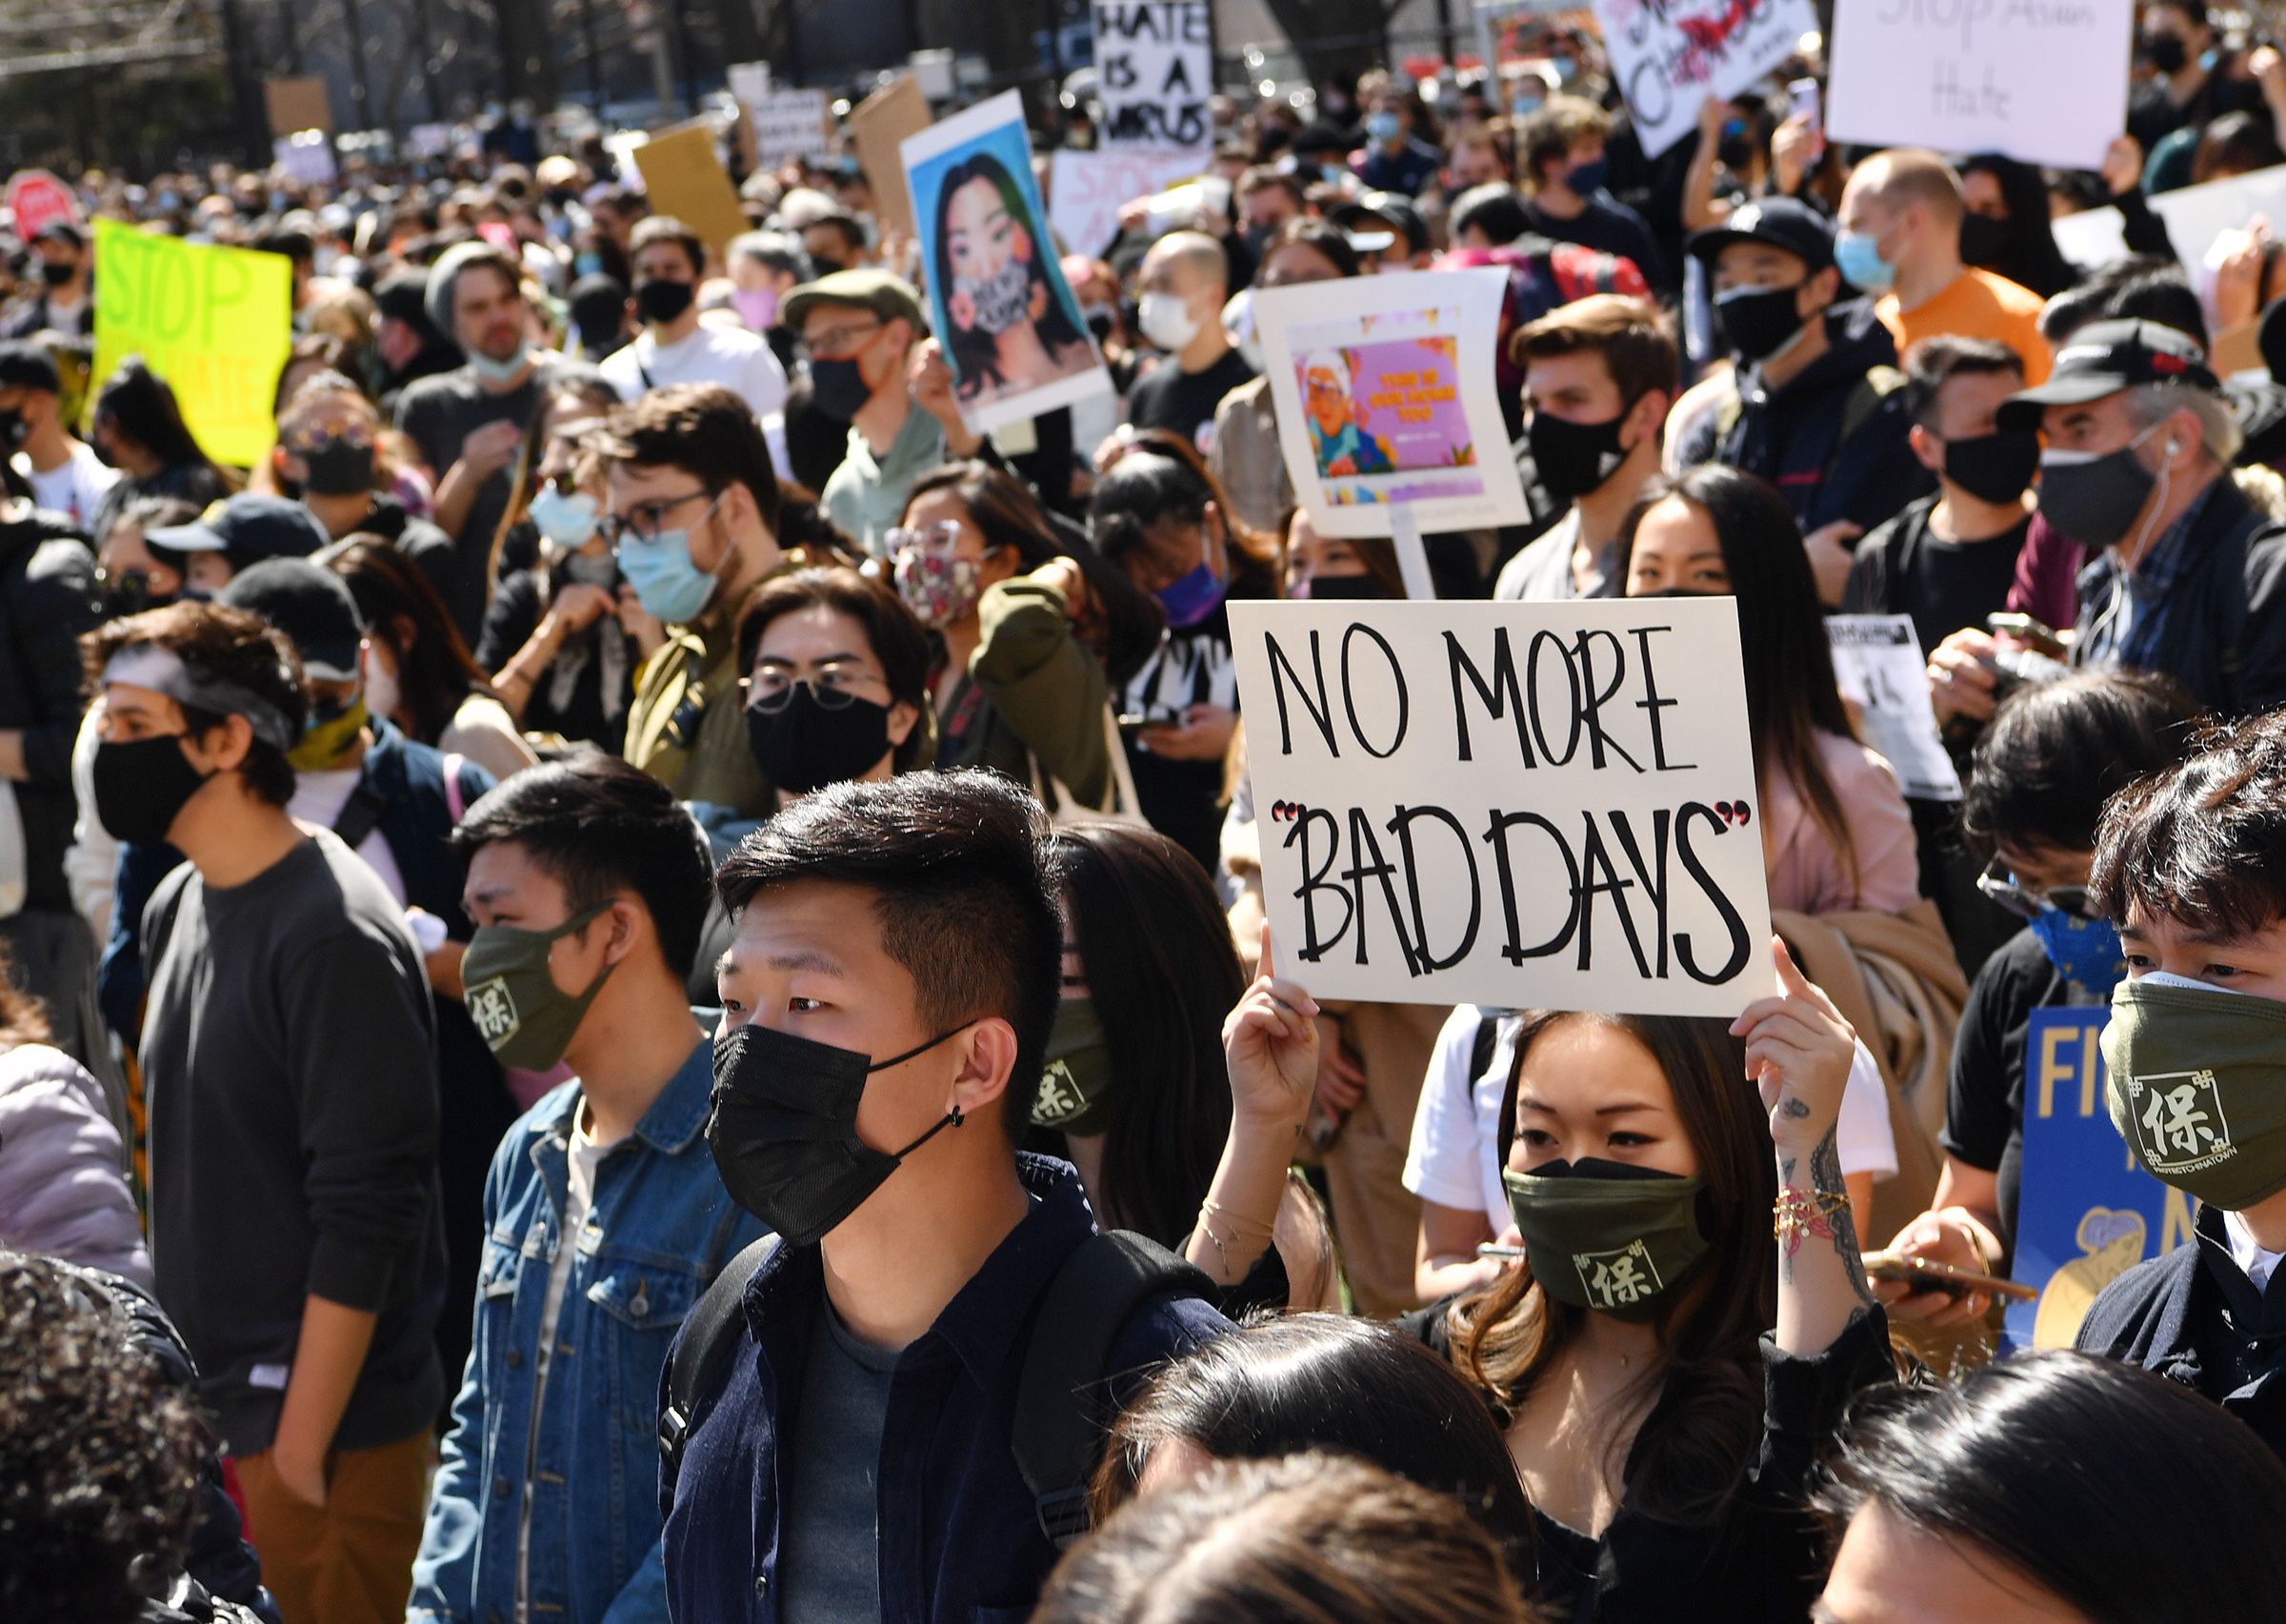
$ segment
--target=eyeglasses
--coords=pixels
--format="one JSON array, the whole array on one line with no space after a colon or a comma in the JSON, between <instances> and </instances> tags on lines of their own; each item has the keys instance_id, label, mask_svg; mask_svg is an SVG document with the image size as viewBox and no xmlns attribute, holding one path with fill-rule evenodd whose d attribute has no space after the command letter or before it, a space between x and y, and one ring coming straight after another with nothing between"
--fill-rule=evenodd
<instances>
[{"instance_id":1,"label":"eyeglasses","mask_svg":"<svg viewBox=\"0 0 2286 1624\"><path fill-rule=\"evenodd\" d=\"M2096 919L2089 906L2089 888L2083 885L2064 886L2043 889L2026 886L1995 859L1976 877L1975 886L1980 894L2026 921L2039 917L2044 904L2081 919Z\"/></svg>"},{"instance_id":2,"label":"eyeglasses","mask_svg":"<svg viewBox=\"0 0 2286 1624\"><path fill-rule=\"evenodd\" d=\"M719 500L718 494L701 488L680 495L636 503L623 514L607 514L597 520L596 530L608 547L616 548L628 535L644 544L657 540L666 513L678 507L697 500Z\"/></svg>"},{"instance_id":3,"label":"eyeglasses","mask_svg":"<svg viewBox=\"0 0 2286 1624\"><path fill-rule=\"evenodd\" d=\"M846 710L860 696L856 690L863 685L886 689L886 680L861 666L836 664L818 671L812 678L797 678L784 669L765 668L740 680L747 696L745 708L767 714L780 712L792 702L795 688L808 686L816 704L825 711Z\"/></svg>"},{"instance_id":4,"label":"eyeglasses","mask_svg":"<svg viewBox=\"0 0 2286 1624\"><path fill-rule=\"evenodd\" d=\"M874 321L822 330L814 336L797 340L795 347L797 355L806 359L843 359L851 355L883 327L884 323Z\"/></svg>"},{"instance_id":5,"label":"eyeglasses","mask_svg":"<svg viewBox=\"0 0 2286 1624\"><path fill-rule=\"evenodd\" d=\"M910 551L932 554L947 554L956 550L961 532L958 523L952 520L941 520L923 527L894 526L884 534L884 551L892 557Z\"/></svg>"}]
</instances>

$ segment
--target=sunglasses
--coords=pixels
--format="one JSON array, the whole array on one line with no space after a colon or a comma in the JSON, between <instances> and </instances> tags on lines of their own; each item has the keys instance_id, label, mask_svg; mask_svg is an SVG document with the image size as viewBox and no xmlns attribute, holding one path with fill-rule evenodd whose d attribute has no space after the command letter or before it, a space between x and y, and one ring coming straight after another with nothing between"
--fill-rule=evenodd
<instances>
[{"instance_id":1,"label":"sunglasses","mask_svg":"<svg viewBox=\"0 0 2286 1624\"><path fill-rule=\"evenodd\" d=\"M2060 886L2044 890L2025 885L1995 860L1975 880L1977 892L2018 917L2028 920L2038 918L2044 905L2052 905L2062 912L2081 919L2094 920L2098 916L2090 909L2089 888L2083 885Z\"/></svg>"}]
</instances>

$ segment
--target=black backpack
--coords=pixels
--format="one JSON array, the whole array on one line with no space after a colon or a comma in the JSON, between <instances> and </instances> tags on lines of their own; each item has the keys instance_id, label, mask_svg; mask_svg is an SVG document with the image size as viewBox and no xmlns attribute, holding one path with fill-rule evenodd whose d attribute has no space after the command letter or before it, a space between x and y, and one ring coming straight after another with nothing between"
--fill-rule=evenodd
<instances>
[{"instance_id":1,"label":"black backpack","mask_svg":"<svg viewBox=\"0 0 2286 1624\"><path fill-rule=\"evenodd\" d=\"M1053 1277L1026 1345L1011 1444L1045 1536L1060 1551L1072 1544L1088 1527L1088 1491L1113 1414L1105 1368L1113 1341L1135 1309L1150 1298L1171 1293L1208 1296L1213 1286L1205 1274L1145 1235L1115 1230L1095 1233L1072 1253ZM712 1409L728 1360L743 1335L742 1299L747 1284L781 1243L772 1234L750 1244L726 1265L691 1312L670 1359L667 1398L657 1422L666 1479L672 1486L689 1439Z\"/></svg>"}]
</instances>

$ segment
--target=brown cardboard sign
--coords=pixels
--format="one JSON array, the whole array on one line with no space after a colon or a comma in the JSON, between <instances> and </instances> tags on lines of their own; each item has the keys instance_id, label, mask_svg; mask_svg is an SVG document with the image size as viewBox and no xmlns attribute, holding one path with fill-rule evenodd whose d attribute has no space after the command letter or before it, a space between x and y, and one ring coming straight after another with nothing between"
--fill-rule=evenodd
<instances>
[{"instance_id":1,"label":"brown cardboard sign","mask_svg":"<svg viewBox=\"0 0 2286 1624\"><path fill-rule=\"evenodd\" d=\"M721 250L731 239L749 229L736 191L716 152L712 130L701 122L656 132L632 151L654 212L680 218L715 251Z\"/></svg>"},{"instance_id":2,"label":"brown cardboard sign","mask_svg":"<svg viewBox=\"0 0 2286 1624\"><path fill-rule=\"evenodd\" d=\"M913 76L907 73L865 99L850 113L849 126L853 145L872 194L879 224L910 235L914 231L914 220L900 148L903 141L928 128L932 123L928 101Z\"/></svg>"},{"instance_id":3,"label":"brown cardboard sign","mask_svg":"<svg viewBox=\"0 0 2286 1624\"><path fill-rule=\"evenodd\" d=\"M301 130L314 129L330 132L334 130L325 80L317 75L268 79L264 88L270 129L273 137L291 135Z\"/></svg>"}]
</instances>

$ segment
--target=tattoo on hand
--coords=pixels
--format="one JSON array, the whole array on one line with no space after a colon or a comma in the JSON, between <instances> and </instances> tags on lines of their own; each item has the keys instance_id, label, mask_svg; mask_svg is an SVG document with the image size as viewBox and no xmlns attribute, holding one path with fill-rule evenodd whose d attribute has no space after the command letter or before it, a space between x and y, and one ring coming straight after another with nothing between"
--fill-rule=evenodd
<instances>
[{"instance_id":1,"label":"tattoo on hand","mask_svg":"<svg viewBox=\"0 0 2286 1624\"><path fill-rule=\"evenodd\" d=\"M1781 1111L1788 1117L1796 1120L1809 1117L1812 1113L1812 1108L1807 1102L1795 1096L1789 1095L1781 1103Z\"/></svg>"},{"instance_id":2,"label":"tattoo on hand","mask_svg":"<svg viewBox=\"0 0 2286 1624\"><path fill-rule=\"evenodd\" d=\"M1834 1214L1827 1236L1843 1265L1846 1275L1861 1303L1868 1309L1877 1305L1865 1275L1852 1213L1846 1207ZM1823 1193L1846 1193L1846 1186L1838 1159L1835 1131L1831 1129L1813 1154L1811 1168L1814 1189Z\"/></svg>"}]
</instances>

